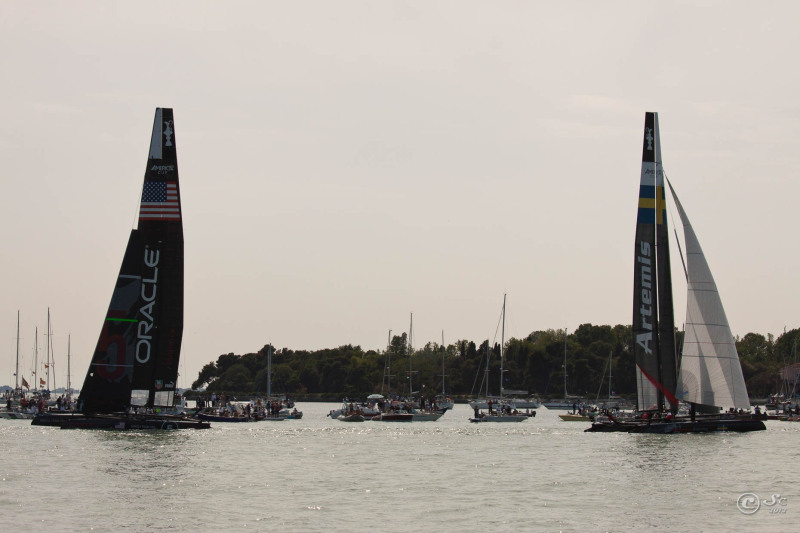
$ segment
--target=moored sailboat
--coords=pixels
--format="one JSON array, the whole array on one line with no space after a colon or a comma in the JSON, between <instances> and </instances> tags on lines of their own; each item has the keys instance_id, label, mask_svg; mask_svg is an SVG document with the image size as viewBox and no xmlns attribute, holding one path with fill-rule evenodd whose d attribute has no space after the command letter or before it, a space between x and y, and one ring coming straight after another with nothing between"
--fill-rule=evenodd
<instances>
[{"instance_id":1,"label":"moored sailboat","mask_svg":"<svg viewBox=\"0 0 800 533\"><path fill-rule=\"evenodd\" d=\"M496 398L490 396L488 392L488 378L489 358L487 349L486 374L486 396L482 399L470 401L469 404L472 408L474 412L473 417L469 418L470 422L521 422L532 416L536 416L536 412L528 410L524 413L520 412L513 403L504 397L504 386L503 381L504 377L503 362L504 339L506 304L506 295L504 294L502 313L502 321L500 351L500 396ZM486 413L481 411L482 408L487 409Z\"/></svg>"},{"instance_id":2,"label":"moored sailboat","mask_svg":"<svg viewBox=\"0 0 800 533\"><path fill-rule=\"evenodd\" d=\"M183 327L184 283L184 245L173 114L172 109L158 107L156 111L140 205L138 228L131 231L116 284L91 362L81 389L75 413L44 412L35 417L32 424L65 428L154 429L209 428L209 423L179 415L161 414L174 407Z\"/></svg>"},{"instance_id":3,"label":"moored sailboat","mask_svg":"<svg viewBox=\"0 0 800 533\"><path fill-rule=\"evenodd\" d=\"M637 417L624 421L611 417L608 421L594 423L587 431L623 431L649 433L676 433L725 431L746 432L766 429L760 417L747 413L750 403L734 341L714 279L690 222L672 186L665 178L662 166L657 113L646 113L635 249L633 328L637 389ZM685 271L687 282L686 328L680 361L676 350L666 208L665 180L669 186L683 225L686 251ZM678 415L681 401L689 405L689 415Z\"/></svg>"}]
</instances>

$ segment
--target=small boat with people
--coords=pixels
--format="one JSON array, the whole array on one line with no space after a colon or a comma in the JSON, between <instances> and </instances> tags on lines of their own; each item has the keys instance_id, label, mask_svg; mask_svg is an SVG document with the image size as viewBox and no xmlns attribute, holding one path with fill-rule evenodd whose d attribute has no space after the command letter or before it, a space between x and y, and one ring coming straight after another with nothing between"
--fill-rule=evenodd
<instances>
[{"instance_id":1,"label":"small boat with people","mask_svg":"<svg viewBox=\"0 0 800 533\"><path fill-rule=\"evenodd\" d=\"M505 375L503 367L504 355L504 338L506 311L506 297L504 293L501 315L500 370L500 396L493 396L489 394L489 353L487 350L484 372L485 396L468 402L475 415L468 420L472 422L520 422L536 415L536 411L531 411L531 406L539 407L539 400L531 397L526 400L512 398L516 395L526 395L528 391L513 391L504 388L503 380ZM525 412L519 411L524 404Z\"/></svg>"},{"instance_id":2,"label":"small boat with people","mask_svg":"<svg viewBox=\"0 0 800 533\"><path fill-rule=\"evenodd\" d=\"M471 422L479 423L488 422L521 422L527 420L530 416L535 416L535 411L532 415L515 411L508 412L497 410L489 411L483 412L485 411L476 410L474 416L468 419Z\"/></svg>"},{"instance_id":3,"label":"small boat with people","mask_svg":"<svg viewBox=\"0 0 800 533\"><path fill-rule=\"evenodd\" d=\"M446 408L439 407L435 401L428 401L424 399L414 402L399 398L390 400L379 394L371 394L366 402L344 401L339 409L331 410L326 416L336 420L348 422L357 421L368 421L415 422L436 421L446 413Z\"/></svg>"},{"instance_id":4,"label":"small boat with people","mask_svg":"<svg viewBox=\"0 0 800 533\"><path fill-rule=\"evenodd\" d=\"M373 421L412 422L417 422L436 421L444 415L447 409L435 407L433 404L428 404L424 399L419 402L421 407L415 407L413 402L402 400L396 400L387 403L380 414L372 418Z\"/></svg>"},{"instance_id":5,"label":"small boat with people","mask_svg":"<svg viewBox=\"0 0 800 533\"><path fill-rule=\"evenodd\" d=\"M244 422L277 421L302 418L302 412L293 407L292 409L286 408L281 400L265 401L258 399L247 401L231 400L223 393L217 399L215 395L211 406L200 409L197 413L197 418L211 422Z\"/></svg>"},{"instance_id":6,"label":"small boat with people","mask_svg":"<svg viewBox=\"0 0 800 533\"><path fill-rule=\"evenodd\" d=\"M370 420L374 417L379 415L381 411L377 404L377 398L374 396L378 396L382 399L383 395L370 395L367 401L362 402L345 399L339 409L334 409L330 410L327 416L333 419L337 419L341 420L341 416L348 416L354 414L358 414L364 417L365 420Z\"/></svg>"},{"instance_id":7,"label":"small boat with people","mask_svg":"<svg viewBox=\"0 0 800 533\"><path fill-rule=\"evenodd\" d=\"M343 414L339 415L336 419L343 422L364 422L366 419L363 414L358 413L354 412L349 414Z\"/></svg>"},{"instance_id":8,"label":"small boat with people","mask_svg":"<svg viewBox=\"0 0 800 533\"><path fill-rule=\"evenodd\" d=\"M493 407L493 402L489 399L487 411L480 410L478 407L473 408L473 417L469 418L470 422L521 422L525 420L536 416L536 411L528 409L524 412L520 411L509 404L502 404L497 407Z\"/></svg>"}]
</instances>

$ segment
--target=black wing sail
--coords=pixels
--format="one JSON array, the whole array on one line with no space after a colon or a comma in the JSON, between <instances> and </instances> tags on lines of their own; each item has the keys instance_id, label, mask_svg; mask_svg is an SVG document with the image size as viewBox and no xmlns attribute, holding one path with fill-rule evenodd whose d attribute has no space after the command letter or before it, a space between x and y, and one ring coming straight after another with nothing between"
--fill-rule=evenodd
<instances>
[{"instance_id":1,"label":"black wing sail","mask_svg":"<svg viewBox=\"0 0 800 533\"><path fill-rule=\"evenodd\" d=\"M175 394L183 327L184 246L173 114L171 109L158 108L156 112L140 206L138 229L132 231L106 318L79 399L79 407L86 412L118 412L133 406L146 407L171 406Z\"/></svg>"},{"instance_id":2,"label":"black wing sail","mask_svg":"<svg viewBox=\"0 0 800 533\"><path fill-rule=\"evenodd\" d=\"M635 247L633 319L634 350L637 372L638 409L648 409L655 406L663 410L665 396L675 407L678 403L674 396L676 385L676 363L674 337L674 319L669 261L665 196L657 113L646 113Z\"/></svg>"}]
</instances>

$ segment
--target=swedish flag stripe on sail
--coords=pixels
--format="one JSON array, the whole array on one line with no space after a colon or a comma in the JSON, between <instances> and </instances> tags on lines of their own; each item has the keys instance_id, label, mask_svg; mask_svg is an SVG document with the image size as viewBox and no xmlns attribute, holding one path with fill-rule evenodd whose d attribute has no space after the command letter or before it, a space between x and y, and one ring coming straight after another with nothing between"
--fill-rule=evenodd
<instances>
[{"instance_id":1,"label":"swedish flag stripe on sail","mask_svg":"<svg viewBox=\"0 0 800 533\"><path fill-rule=\"evenodd\" d=\"M662 224L666 223L666 205L664 188L660 186L656 187L653 186L641 185L639 198L637 222L644 224L652 224L656 223L656 212L659 212L658 224Z\"/></svg>"}]
</instances>

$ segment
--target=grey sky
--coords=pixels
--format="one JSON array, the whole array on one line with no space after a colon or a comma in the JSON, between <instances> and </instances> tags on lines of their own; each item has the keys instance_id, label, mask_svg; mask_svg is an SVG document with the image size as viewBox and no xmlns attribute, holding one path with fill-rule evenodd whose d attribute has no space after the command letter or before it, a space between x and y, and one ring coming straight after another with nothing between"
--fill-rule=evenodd
<instances>
[{"instance_id":1,"label":"grey sky","mask_svg":"<svg viewBox=\"0 0 800 533\"><path fill-rule=\"evenodd\" d=\"M269 341L280 348L313 349L349 344L382 350L389 331L406 332L413 311L415 343L493 338L504 292L508 292L507 338L541 329L630 322L634 237L644 112L659 111L665 169L692 220L720 290L734 334L779 332L797 326L799 251L794 248L798 190L800 4L793 2L487 2L483 1L15 2L0 0L0 165L5 191L0 197L2 302L5 355L0 356L0 384L12 382L17 308L22 312L23 376L31 373L35 326L45 331L47 307L51 307L59 382L63 384L67 336L71 333L73 381L80 386L98 335L137 209L155 107L174 107L186 244L186 302L182 385L187 386L203 365L223 353L256 351ZM683 317L683 287L676 281L676 321Z\"/></svg>"}]
</instances>

